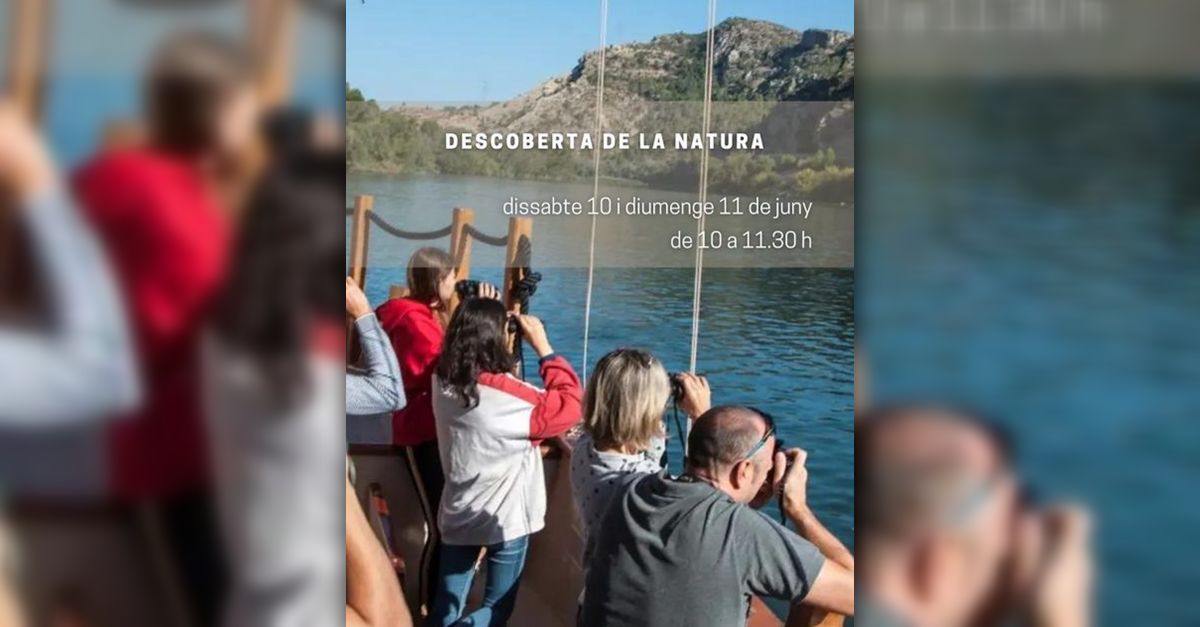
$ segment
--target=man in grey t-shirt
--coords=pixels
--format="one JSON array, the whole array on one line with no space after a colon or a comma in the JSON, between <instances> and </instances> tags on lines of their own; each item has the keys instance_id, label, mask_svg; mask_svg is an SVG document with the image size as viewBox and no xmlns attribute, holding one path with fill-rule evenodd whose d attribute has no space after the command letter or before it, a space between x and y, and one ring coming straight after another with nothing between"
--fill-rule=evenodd
<instances>
[{"instance_id":1,"label":"man in grey t-shirt","mask_svg":"<svg viewBox=\"0 0 1200 627\"><path fill-rule=\"evenodd\" d=\"M639 479L613 501L600 526L588 572L581 624L585 627L732 627L746 623L751 594L798 602L849 615L853 614L853 558L847 549L820 524L805 503L804 451L775 452L774 426L769 417L749 407L721 406L710 410L697 419L690 434L686 473L676 480L659 473ZM801 532L799 536L751 508L766 504L775 493L781 493L784 512Z\"/></svg>"}]
</instances>

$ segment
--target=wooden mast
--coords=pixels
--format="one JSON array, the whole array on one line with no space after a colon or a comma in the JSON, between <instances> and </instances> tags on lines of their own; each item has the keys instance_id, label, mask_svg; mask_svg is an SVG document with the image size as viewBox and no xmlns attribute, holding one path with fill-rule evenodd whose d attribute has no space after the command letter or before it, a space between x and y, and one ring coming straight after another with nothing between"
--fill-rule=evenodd
<instances>
[{"instance_id":1,"label":"wooden mast","mask_svg":"<svg viewBox=\"0 0 1200 627\"><path fill-rule=\"evenodd\" d=\"M48 32L53 0L10 0L10 11L8 39L8 65L5 85L7 94L30 119L37 120L41 112L47 64Z\"/></svg>"},{"instance_id":2,"label":"wooden mast","mask_svg":"<svg viewBox=\"0 0 1200 627\"><path fill-rule=\"evenodd\" d=\"M248 4L249 44L256 63L259 79L259 93L264 105L272 107L282 104L290 95L292 87L292 77L291 58L294 47L296 16L296 0L250 0Z\"/></svg>"},{"instance_id":3,"label":"wooden mast","mask_svg":"<svg viewBox=\"0 0 1200 627\"><path fill-rule=\"evenodd\" d=\"M4 78L5 95L22 113L35 122L40 118L46 74L48 42L48 30L53 0L10 0L7 58L8 64ZM25 313L36 299L26 243L17 225L10 190L0 190L0 307L7 309L13 305L17 313Z\"/></svg>"},{"instance_id":4,"label":"wooden mast","mask_svg":"<svg viewBox=\"0 0 1200 627\"><path fill-rule=\"evenodd\" d=\"M529 264L529 259L521 260L521 245L522 239L531 244L533 222L531 218L523 217L511 217L509 223L508 239L505 256L503 282L501 292L505 308L512 313L521 313L520 303L513 298L513 289L515 285L525 278L527 267L518 263ZM515 354L522 340L519 334L513 334L509 339L509 348ZM524 363L516 363L517 375L524 375Z\"/></svg>"},{"instance_id":5,"label":"wooden mast","mask_svg":"<svg viewBox=\"0 0 1200 627\"><path fill-rule=\"evenodd\" d=\"M364 290L366 286L367 259L368 243L370 231L369 213L373 210L373 197L368 195L360 195L355 198L352 220L352 236L350 254L350 277Z\"/></svg>"}]
</instances>

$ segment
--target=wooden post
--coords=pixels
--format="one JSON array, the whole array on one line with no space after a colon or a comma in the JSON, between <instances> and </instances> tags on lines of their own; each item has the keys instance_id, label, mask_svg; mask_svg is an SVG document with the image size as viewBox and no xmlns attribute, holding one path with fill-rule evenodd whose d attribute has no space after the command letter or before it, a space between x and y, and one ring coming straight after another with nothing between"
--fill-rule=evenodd
<instances>
[{"instance_id":1,"label":"wooden post","mask_svg":"<svg viewBox=\"0 0 1200 627\"><path fill-rule=\"evenodd\" d=\"M508 242L505 257L505 266L503 284L501 293L506 309L511 312L519 312L519 303L515 302L512 296L513 286L524 278L524 267L517 267L521 239L531 239L532 233L532 219L512 217L509 222ZM522 341L514 334L511 339L510 350L516 351L516 343ZM517 363L517 375L522 375L523 364Z\"/></svg>"},{"instance_id":2,"label":"wooden post","mask_svg":"<svg viewBox=\"0 0 1200 627\"><path fill-rule=\"evenodd\" d=\"M32 120L37 120L40 114L47 66L48 30L51 19L52 0L10 0L8 43L8 70L6 91L20 109Z\"/></svg>"},{"instance_id":3,"label":"wooden post","mask_svg":"<svg viewBox=\"0 0 1200 627\"><path fill-rule=\"evenodd\" d=\"M845 621L845 616L833 613L827 613L822 617L814 617L814 620L818 620L820 621L814 624L818 627L841 627Z\"/></svg>"},{"instance_id":4,"label":"wooden post","mask_svg":"<svg viewBox=\"0 0 1200 627\"><path fill-rule=\"evenodd\" d=\"M259 70L259 93L265 106L274 107L286 101L291 92L291 59L295 35L296 9L296 0L252 0L248 4L251 39L249 43Z\"/></svg>"},{"instance_id":5,"label":"wooden post","mask_svg":"<svg viewBox=\"0 0 1200 627\"><path fill-rule=\"evenodd\" d=\"M841 627L846 619L843 615L825 611L806 605L793 605L786 619L786 627Z\"/></svg>"},{"instance_id":6,"label":"wooden post","mask_svg":"<svg viewBox=\"0 0 1200 627\"><path fill-rule=\"evenodd\" d=\"M522 273L523 269L515 266L519 252L519 244L522 238L531 240L533 223L531 218L522 218L512 217L509 222L508 240L505 258L505 269L502 293L506 308L514 312L519 304L512 301L511 293L513 285L523 278Z\"/></svg>"},{"instance_id":7,"label":"wooden post","mask_svg":"<svg viewBox=\"0 0 1200 627\"><path fill-rule=\"evenodd\" d=\"M517 256L521 251L521 238L533 240L533 220L528 217L509 217L509 247L504 253L504 285L500 293L504 294L504 305L510 311L516 311L517 303L512 302L512 286L525 277L522 274L523 268L516 268Z\"/></svg>"},{"instance_id":8,"label":"wooden post","mask_svg":"<svg viewBox=\"0 0 1200 627\"><path fill-rule=\"evenodd\" d=\"M471 262L472 238L466 232L466 228L474 223L474 213L473 209L462 207L455 207L452 213L452 228L450 238L450 253L455 263L456 279L460 281L469 278ZM451 298L446 323L461 302L457 292Z\"/></svg>"},{"instance_id":9,"label":"wooden post","mask_svg":"<svg viewBox=\"0 0 1200 627\"><path fill-rule=\"evenodd\" d=\"M474 213L473 209L463 207L453 208L452 219L452 229L450 237L450 254L455 259L456 272L458 280L468 279L470 274L472 239L465 231L467 226L473 225L474 219Z\"/></svg>"},{"instance_id":10,"label":"wooden post","mask_svg":"<svg viewBox=\"0 0 1200 627\"><path fill-rule=\"evenodd\" d=\"M17 109L31 121L36 123L40 117L46 73L49 26L51 19L52 0L10 0L8 4L7 58L4 92ZM15 205L17 200L10 190L0 188L0 305L5 316L16 314L20 320L27 316L36 316L37 295L35 273L30 270L34 265L28 244L20 227Z\"/></svg>"},{"instance_id":11,"label":"wooden post","mask_svg":"<svg viewBox=\"0 0 1200 627\"><path fill-rule=\"evenodd\" d=\"M367 268L366 269L369 238L369 213L373 208L373 197L368 195L359 195L355 199L354 211L352 221L351 260L350 277L365 289Z\"/></svg>"}]
</instances>

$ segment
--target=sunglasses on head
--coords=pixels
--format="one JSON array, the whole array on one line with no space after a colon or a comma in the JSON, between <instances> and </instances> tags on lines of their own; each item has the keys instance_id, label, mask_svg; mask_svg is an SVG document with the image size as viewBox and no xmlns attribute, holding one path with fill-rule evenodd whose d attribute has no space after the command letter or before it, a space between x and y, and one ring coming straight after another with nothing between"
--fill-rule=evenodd
<instances>
[{"instance_id":1,"label":"sunglasses on head","mask_svg":"<svg viewBox=\"0 0 1200 627\"><path fill-rule=\"evenodd\" d=\"M641 350L630 348L620 348L611 352L610 356L614 358L619 356L624 357L631 357L635 359L640 366L647 368L655 365L655 359L653 355Z\"/></svg>"},{"instance_id":2,"label":"sunglasses on head","mask_svg":"<svg viewBox=\"0 0 1200 627\"><path fill-rule=\"evenodd\" d=\"M766 423L767 428L763 435L758 441L747 453L742 456L741 460L747 460L752 458L766 443L776 432L776 426L773 417L769 414L755 408L749 408L761 416Z\"/></svg>"}]
</instances>

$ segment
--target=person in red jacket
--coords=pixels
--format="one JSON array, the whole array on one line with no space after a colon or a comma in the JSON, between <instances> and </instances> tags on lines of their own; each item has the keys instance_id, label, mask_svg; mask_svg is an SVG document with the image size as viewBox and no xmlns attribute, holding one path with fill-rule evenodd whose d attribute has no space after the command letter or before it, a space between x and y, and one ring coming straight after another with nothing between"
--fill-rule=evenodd
<instances>
[{"instance_id":1,"label":"person in red jacket","mask_svg":"<svg viewBox=\"0 0 1200 627\"><path fill-rule=\"evenodd\" d=\"M419 598L427 605L432 604L432 579L438 568L440 545L436 516L444 484L444 476L440 460L432 404L431 379L442 351L443 338L457 279L454 261L450 254L434 246L417 250L410 259L407 270L408 294L402 298L393 298L380 305L376 313L381 325L389 337L399 361L407 405L392 415L392 443L405 447L406 462L420 500L429 535L420 563ZM495 298L499 295L493 286L481 285L481 296Z\"/></svg>"},{"instance_id":2,"label":"person in red jacket","mask_svg":"<svg viewBox=\"0 0 1200 627\"><path fill-rule=\"evenodd\" d=\"M179 569L197 625L215 624L225 582L209 494L208 458L200 402L199 339L210 308L224 282L229 251L231 211L215 193L221 173L255 140L258 111L250 62L239 45L218 36L198 33L173 36L158 50L150 66L145 86L147 139L145 144L102 153L81 168L74 181L81 205L95 227L114 266L131 321L146 393L144 405L115 424L108 434L110 492L122 502L146 505L165 542L171 562Z\"/></svg>"}]
</instances>

